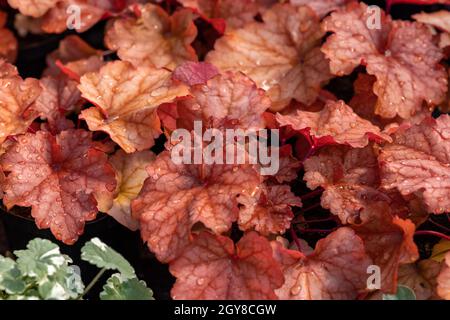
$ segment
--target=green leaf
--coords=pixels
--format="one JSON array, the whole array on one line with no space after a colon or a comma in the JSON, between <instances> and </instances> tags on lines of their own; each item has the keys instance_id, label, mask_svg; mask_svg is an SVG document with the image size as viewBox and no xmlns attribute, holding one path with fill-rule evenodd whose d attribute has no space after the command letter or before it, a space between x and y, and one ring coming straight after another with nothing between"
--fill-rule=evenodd
<instances>
[{"instance_id":1,"label":"green leaf","mask_svg":"<svg viewBox=\"0 0 450 320\"><path fill-rule=\"evenodd\" d=\"M26 250L18 250L13 253L18 257L17 262L18 267L24 276L34 278L39 281L46 278L56 273L59 268L65 267L73 261L67 256L61 254L58 246L48 240L36 238L29 242Z\"/></svg>"},{"instance_id":2,"label":"green leaf","mask_svg":"<svg viewBox=\"0 0 450 320\"><path fill-rule=\"evenodd\" d=\"M63 300L76 299L83 293L84 289L84 285L82 282L80 275L76 272L74 267L67 267L58 269L56 273L43 281L39 282L39 294L42 299L49 300Z\"/></svg>"},{"instance_id":3,"label":"green leaf","mask_svg":"<svg viewBox=\"0 0 450 320\"><path fill-rule=\"evenodd\" d=\"M103 290L100 294L100 299L103 300L154 300L152 290L147 287L144 281L140 281L136 278L126 279L120 274L115 274L110 277L105 285L104 284Z\"/></svg>"},{"instance_id":4,"label":"green leaf","mask_svg":"<svg viewBox=\"0 0 450 320\"><path fill-rule=\"evenodd\" d=\"M17 266L16 262L14 260L0 256L0 291L3 291L10 295L19 294L23 293L25 291L26 285L25 281L22 279L22 275L20 271Z\"/></svg>"},{"instance_id":5,"label":"green leaf","mask_svg":"<svg viewBox=\"0 0 450 320\"><path fill-rule=\"evenodd\" d=\"M382 299L385 300L416 300L416 296L413 290L407 286L399 285L397 288L397 293L395 294L383 294Z\"/></svg>"},{"instance_id":6,"label":"green leaf","mask_svg":"<svg viewBox=\"0 0 450 320\"><path fill-rule=\"evenodd\" d=\"M99 239L94 237L92 240L86 243L82 249L82 253L81 257L82 259L95 265L100 268L103 268L111 270L116 270L120 272L122 276L128 279L136 277L135 272L133 268L128 261L123 258L124 257L108 246Z\"/></svg>"}]
</instances>

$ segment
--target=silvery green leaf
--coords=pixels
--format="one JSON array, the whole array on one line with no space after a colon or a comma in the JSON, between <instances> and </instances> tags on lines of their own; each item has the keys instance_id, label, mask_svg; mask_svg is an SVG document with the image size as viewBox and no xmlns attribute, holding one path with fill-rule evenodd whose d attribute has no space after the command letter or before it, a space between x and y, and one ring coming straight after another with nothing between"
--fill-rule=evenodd
<instances>
[{"instance_id":1,"label":"silvery green leaf","mask_svg":"<svg viewBox=\"0 0 450 320\"><path fill-rule=\"evenodd\" d=\"M397 291L396 294L383 294L382 299L385 300L416 300L416 296L413 290L406 286L400 285L397 287Z\"/></svg>"},{"instance_id":2,"label":"silvery green leaf","mask_svg":"<svg viewBox=\"0 0 450 320\"><path fill-rule=\"evenodd\" d=\"M39 294L42 299L49 300L63 300L76 299L83 293L84 289L84 285L82 282L80 275L76 272L74 268L69 266L58 269L56 273L43 280L39 282Z\"/></svg>"},{"instance_id":3,"label":"silvery green leaf","mask_svg":"<svg viewBox=\"0 0 450 320\"><path fill-rule=\"evenodd\" d=\"M17 262L20 271L26 276L34 278L38 280L43 279L56 273L59 268L68 266L67 265L73 261L67 256L61 254L58 246L48 240L36 238L29 242L26 250L18 250L13 253L18 257Z\"/></svg>"},{"instance_id":4,"label":"silvery green leaf","mask_svg":"<svg viewBox=\"0 0 450 320\"><path fill-rule=\"evenodd\" d=\"M152 290L147 287L145 282L141 281L136 278L126 279L120 274L115 274L110 277L105 285L104 284L103 290L100 294L100 299L103 300L154 300Z\"/></svg>"},{"instance_id":5,"label":"silvery green leaf","mask_svg":"<svg viewBox=\"0 0 450 320\"><path fill-rule=\"evenodd\" d=\"M81 258L86 261L90 262L100 268L105 268L111 270L116 270L120 272L124 278L135 278L135 272L133 268L125 258L117 252L108 246L99 239L94 237L92 240L86 243L82 249L82 253Z\"/></svg>"},{"instance_id":6,"label":"silvery green leaf","mask_svg":"<svg viewBox=\"0 0 450 320\"><path fill-rule=\"evenodd\" d=\"M19 269L18 268L15 261L11 259L0 256L0 291L3 291L10 295L15 294L19 294L23 292L26 288L26 284Z\"/></svg>"}]
</instances>

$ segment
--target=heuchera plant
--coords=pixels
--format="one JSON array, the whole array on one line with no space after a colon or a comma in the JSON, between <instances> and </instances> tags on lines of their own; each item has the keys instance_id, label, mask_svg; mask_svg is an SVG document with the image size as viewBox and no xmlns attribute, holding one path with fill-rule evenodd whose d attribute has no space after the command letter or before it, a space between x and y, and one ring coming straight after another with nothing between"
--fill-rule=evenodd
<instances>
[{"instance_id":1,"label":"heuchera plant","mask_svg":"<svg viewBox=\"0 0 450 320\"><path fill-rule=\"evenodd\" d=\"M17 33L63 33L68 27L82 33L106 18L104 50L95 49L73 33L61 40L58 49L46 56L47 67L40 79L23 79L14 65L18 44L6 21L6 13L0 12L0 181L5 209L17 213L17 207L30 208L29 214L41 229L49 228L56 238L67 244L74 244L82 233L86 222L94 220L99 212L107 213L132 231L139 229L143 240L162 263L167 263L176 281L171 293L173 299L395 299L403 295L422 299L450 299L450 137L449 94L450 12L419 13L407 21L391 18L388 10L397 3L446 5L450 1L387 1L387 12L354 0L241 0L117 1L95 0L7 0L17 11L15 18ZM261 163L178 163L171 156L179 141L171 137L172 131L185 130L195 142L194 130L200 121L203 131L279 129L279 146L273 145L271 151L279 155L279 172L268 176L260 174ZM1 258L6 273L19 283L25 265ZM81 8L80 24L69 25L71 4ZM0 274L0 294L21 294L4 285L7 279ZM119 276L108 284L114 286L126 281ZM343 94L343 88L351 83L351 95ZM53 248L50 243L36 242L35 246ZM67 292L72 299L82 292Z\"/></svg>"}]
</instances>

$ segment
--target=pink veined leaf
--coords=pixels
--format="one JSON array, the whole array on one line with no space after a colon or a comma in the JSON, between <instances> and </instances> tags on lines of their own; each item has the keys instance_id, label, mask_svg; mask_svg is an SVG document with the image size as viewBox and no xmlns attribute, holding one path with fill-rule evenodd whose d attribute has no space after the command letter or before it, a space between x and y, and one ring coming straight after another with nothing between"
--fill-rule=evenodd
<instances>
[{"instance_id":1,"label":"pink veined leaf","mask_svg":"<svg viewBox=\"0 0 450 320\"><path fill-rule=\"evenodd\" d=\"M349 228L343 227L318 242L313 253L307 256L297 251L285 249L279 242L273 242L274 253L275 257L282 266L285 278L285 284L275 292L281 300L348 300L355 299L359 293L365 291L367 284L367 267L372 264L371 259L365 254L363 241Z\"/></svg>"},{"instance_id":2,"label":"pink veined leaf","mask_svg":"<svg viewBox=\"0 0 450 320\"><path fill-rule=\"evenodd\" d=\"M450 192L450 116L443 115L436 119L428 118L419 125L415 125L408 129L399 130L394 137L394 143L389 144L382 148L378 159L381 169L382 186L386 189L396 189L404 196L413 194L421 198L428 211L437 214L450 211L450 201L448 196Z\"/></svg>"},{"instance_id":3,"label":"pink veined leaf","mask_svg":"<svg viewBox=\"0 0 450 320\"><path fill-rule=\"evenodd\" d=\"M263 22L252 22L239 29L228 31L215 44L215 50L208 54L206 61L213 63L222 71L241 71L255 81L259 87L267 91L273 102L272 110L279 111L286 107L294 99L308 105L315 101L322 86L331 79L328 62L320 51L321 41L324 34L320 27L319 19L311 9L305 6L295 7L289 4L276 4L262 15Z\"/></svg>"},{"instance_id":4,"label":"pink veined leaf","mask_svg":"<svg viewBox=\"0 0 450 320\"><path fill-rule=\"evenodd\" d=\"M261 189L259 196L255 197L240 197L239 201L243 206L240 211L238 221L240 229L245 231L253 229L263 235L278 234L284 233L290 226L294 216L291 207L302 207L301 199L292 193L289 185L267 185Z\"/></svg>"},{"instance_id":5,"label":"pink veined leaf","mask_svg":"<svg viewBox=\"0 0 450 320\"><path fill-rule=\"evenodd\" d=\"M137 230L139 227L139 222L132 217L131 212L131 201L137 197L148 175L146 170L146 166L150 165L155 158L155 156L151 151L147 151L136 152L132 154L127 154L122 150L120 150L110 158L110 162L116 170L117 183L116 194L111 208L107 213L124 226L133 231Z\"/></svg>"},{"instance_id":6,"label":"pink veined leaf","mask_svg":"<svg viewBox=\"0 0 450 320\"><path fill-rule=\"evenodd\" d=\"M315 1L307 0L290 0L290 3L297 6L303 5L307 5L313 9L319 17L323 17L327 15L327 14L340 8L353 0L313 0Z\"/></svg>"},{"instance_id":7,"label":"pink veined leaf","mask_svg":"<svg viewBox=\"0 0 450 320\"><path fill-rule=\"evenodd\" d=\"M6 174L4 204L9 208L15 205L27 207L32 207L31 214L34 218L38 227L43 229L50 228L55 237L67 244L73 244L83 232L85 222L95 219L98 210L96 197L108 193L112 196L116 183L114 170L108 162L106 154L93 148L93 144L90 133L82 130L68 130L54 136L47 132L40 131L35 134L28 133L17 138L17 142L1 157L1 165Z\"/></svg>"},{"instance_id":8,"label":"pink veined leaf","mask_svg":"<svg viewBox=\"0 0 450 320\"><path fill-rule=\"evenodd\" d=\"M450 252L448 252L445 257L444 264L444 265L437 279L437 292L440 297L446 300L450 300Z\"/></svg>"},{"instance_id":9,"label":"pink veined leaf","mask_svg":"<svg viewBox=\"0 0 450 320\"><path fill-rule=\"evenodd\" d=\"M296 179L298 175L298 172L302 166L302 163L298 160L292 155L292 149L291 145L285 145L279 148L279 169L275 176L274 175L275 180L279 183L290 182Z\"/></svg>"},{"instance_id":10,"label":"pink veined leaf","mask_svg":"<svg viewBox=\"0 0 450 320\"><path fill-rule=\"evenodd\" d=\"M283 285L283 276L280 267L273 257L272 249L268 240L254 232L246 233L235 246L232 240L226 237L212 234L208 232L203 232L195 237L193 241L183 252L179 257L170 263L170 271L177 279L171 293L173 299L184 300L259 300L278 299L273 291Z\"/></svg>"},{"instance_id":11,"label":"pink veined leaf","mask_svg":"<svg viewBox=\"0 0 450 320\"><path fill-rule=\"evenodd\" d=\"M77 87L78 83L72 80L67 79L63 75L56 77L45 76L39 81L42 88L42 92L36 101L34 109L40 113L41 118L46 119L48 122L52 132L59 132L73 127L73 123L65 118L66 113L75 109L78 105L81 99L81 93L79 92Z\"/></svg>"},{"instance_id":12,"label":"pink veined leaf","mask_svg":"<svg viewBox=\"0 0 450 320\"><path fill-rule=\"evenodd\" d=\"M192 86L190 90L191 99L182 100L178 102L178 127L183 127L191 130L194 126L194 121L202 121L204 127L210 127L220 129L227 129L236 128L252 130L257 130L265 128L265 122L262 114L270 107L271 102L262 89L258 89L254 82L242 73L225 72L214 77L206 82L206 84Z\"/></svg>"},{"instance_id":13,"label":"pink veined leaf","mask_svg":"<svg viewBox=\"0 0 450 320\"><path fill-rule=\"evenodd\" d=\"M406 122L414 124L421 122L430 115L430 111L428 108L424 107L413 116L406 121L398 116L391 119L386 119L376 114L376 107L378 98L373 91L373 86L376 81L376 77L366 74L360 73L354 84L355 93L349 104L357 115L365 119L370 121L375 125L383 129L384 132L389 134L392 128L400 125Z\"/></svg>"},{"instance_id":14,"label":"pink veined leaf","mask_svg":"<svg viewBox=\"0 0 450 320\"><path fill-rule=\"evenodd\" d=\"M313 190L320 187L325 189L321 199L321 203L324 208L329 209L333 214L337 215L344 224L356 224L364 222L364 215L360 215L373 201L382 201L389 198L377 190L380 182L379 176L377 159L373 151L371 146L361 149L351 149L347 147L327 147L321 150L319 154L308 159L304 163L305 174L304 179L307 183L308 187Z\"/></svg>"},{"instance_id":15,"label":"pink veined leaf","mask_svg":"<svg viewBox=\"0 0 450 320\"><path fill-rule=\"evenodd\" d=\"M164 103L174 102L176 98L188 95L188 86L174 83L171 78L171 71L145 66L137 68L127 62L115 61L107 64L97 72L85 74L81 79L79 89L84 97L96 106L83 111L80 117L87 121L89 128L94 131L106 131L114 141L118 144L128 153L148 149L154 145L154 139L161 135L160 121L156 112L157 107Z\"/></svg>"},{"instance_id":16,"label":"pink veined leaf","mask_svg":"<svg viewBox=\"0 0 450 320\"><path fill-rule=\"evenodd\" d=\"M222 165L218 164L208 165L204 164L194 165L176 164L172 161L170 152L166 151L158 156L156 160L147 167L148 177L137 199L133 200L132 205L133 216L140 220L141 236L160 261L167 262L177 257L188 244L192 228L195 224L200 223L218 234L228 231L232 223L238 219L238 196L252 196L258 193L262 180L256 170L251 165Z\"/></svg>"},{"instance_id":17,"label":"pink veined leaf","mask_svg":"<svg viewBox=\"0 0 450 320\"><path fill-rule=\"evenodd\" d=\"M448 33L450 33L450 12L445 10L441 10L441 11L430 13L424 13L424 12L417 14L413 15L413 18L417 21L421 22L425 24L428 24L439 29Z\"/></svg>"},{"instance_id":18,"label":"pink veined leaf","mask_svg":"<svg viewBox=\"0 0 450 320\"><path fill-rule=\"evenodd\" d=\"M371 202L362 213L365 217L361 219L365 222L360 225L356 225L352 226L358 236L362 238L367 253L373 260L374 264L380 267L381 271L381 290L384 292L394 293L397 289L398 270L400 265L414 262L419 258L419 254L413 238L415 230L415 225L409 220L405 220L393 215L392 209L388 202Z\"/></svg>"},{"instance_id":19,"label":"pink veined leaf","mask_svg":"<svg viewBox=\"0 0 450 320\"><path fill-rule=\"evenodd\" d=\"M49 10L57 4L61 0L38 0L40 1L32 0L8 0L9 5L14 8L19 10L22 14L33 17L37 18L42 16Z\"/></svg>"},{"instance_id":20,"label":"pink veined leaf","mask_svg":"<svg viewBox=\"0 0 450 320\"><path fill-rule=\"evenodd\" d=\"M148 64L157 68L166 68L173 70L179 65L186 61L197 61L196 53L191 44L197 36L197 30L193 22L193 13L187 9L178 10L171 17L161 8L152 4L148 4L144 6L138 6L142 16L134 18L119 18L112 23L107 30L105 38L106 45L112 50L116 50L119 57L123 60L131 62L138 67L144 64Z\"/></svg>"},{"instance_id":21,"label":"pink veined leaf","mask_svg":"<svg viewBox=\"0 0 450 320\"><path fill-rule=\"evenodd\" d=\"M17 74L17 70L12 66L2 61L1 73L3 77L0 80L0 143L3 143L8 136L24 133L34 120L38 117L38 113L33 108L36 100L40 94L41 90L38 79L29 78L24 80Z\"/></svg>"},{"instance_id":22,"label":"pink veined leaf","mask_svg":"<svg viewBox=\"0 0 450 320\"><path fill-rule=\"evenodd\" d=\"M385 118L393 118L398 115L404 119L408 119L421 110L424 100L431 107L437 105L443 101L447 87L447 76L443 67L439 63L443 56L441 50L434 44L432 35L426 26L415 22L401 21L393 21L382 12L379 27L372 26L374 13L363 3L350 3L345 9L333 13L323 21L324 30L333 33L322 47L322 51L330 61L331 72L339 76L351 73L357 66L362 65L366 66L367 72L377 78L373 89L378 98L375 113Z\"/></svg>"},{"instance_id":23,"label":"pink veined leaf","mask_svg":"<svg viewBox=\"0 0 450 320\"><path fill-rule=\"evenodd\" d=\"M355 148L362 148L368 145L369 141L392 141L388 135L381 132L381 130L370 122L361 118L353 112L353 110L342 101L328 101L323 109L319 112L297 111L297 115L285 115L277 114L277 122L282 126L290 126L295 130L310 134L316 138L331 140L338 144L343 144L351 146Z\"/></svg>"},{"instance_id":24,"label":"pink veined leaf","mask_svg":"<svg viewBox=\"0 0 450 320\"><path fill-rule=\"evenodd\" d=\"M175 69L173 73L173 77L178 80L190 86L205 84L211 79L218 75L219 73L218 69L214 65L204 62L194 62L190 61L184 63Z\"/></svg>"},{"instance_id":25,"label":"pink veined leaf","mask_svg":"<svg viewBox=\"0 0 450 320\"><path fill-rule=\"evenodd\" d=\"M5 59L11 63L15 62L17 56L18 48L18 44L17 40L12 32L5 27L6 22L7 18L7 13L0 11L0 59Z\"/></svg>"}]
</instances>

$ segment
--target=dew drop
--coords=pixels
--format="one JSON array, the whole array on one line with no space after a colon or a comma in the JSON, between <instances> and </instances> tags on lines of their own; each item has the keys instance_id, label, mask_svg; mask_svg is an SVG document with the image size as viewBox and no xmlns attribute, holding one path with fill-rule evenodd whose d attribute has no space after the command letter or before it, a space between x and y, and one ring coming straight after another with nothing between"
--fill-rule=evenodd
<instances>
[{"instance_id":1,"label":"dew drop","mask_svg":"<svg viewBox=\"0 0 450 320\"><path fill-rule=\"evenodd\" d=\"M298 295L300 293L301 289L301 287L299 286L295 286L293 287L292 287L290 291L291 295Z\"/></svg>"}]
</instances>

